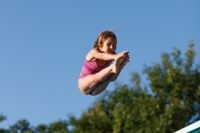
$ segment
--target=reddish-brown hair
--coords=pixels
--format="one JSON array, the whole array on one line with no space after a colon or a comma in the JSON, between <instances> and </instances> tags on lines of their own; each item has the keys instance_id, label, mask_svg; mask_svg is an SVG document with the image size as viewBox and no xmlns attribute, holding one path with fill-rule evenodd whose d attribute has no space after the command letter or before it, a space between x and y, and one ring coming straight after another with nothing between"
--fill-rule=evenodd
<instances>
[{"instance_id":1,"label":"reddish-brown hair","mask_svg":"<svg viewBox=\"0 0 200 133\"><path fill-rule=\"evenodd\" d=\"M109 30L104 30L106 31L102 31L98 36L94 44L93 48L98 48L99 50L99 46L100 48L108 37L114 37L112 38L116 39L116 43L117 41L117 40L116 36L113 32Z\"/></svg>"}]
</instances>

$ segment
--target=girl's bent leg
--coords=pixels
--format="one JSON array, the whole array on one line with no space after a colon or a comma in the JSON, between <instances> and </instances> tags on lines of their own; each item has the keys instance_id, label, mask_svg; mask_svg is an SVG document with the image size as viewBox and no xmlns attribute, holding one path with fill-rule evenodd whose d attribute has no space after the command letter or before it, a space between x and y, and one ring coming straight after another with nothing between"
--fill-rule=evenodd
<instances>
[{"instance_id":1,"label":"girl's bent leg","mask_svg":"<svg viewBox=\"0 0 200 133\"><path fill-rule=\"evenodd\" d=\"M108 78L104 81L97 84L94 89L90 94L93 96L97 95L103 92L107 87L109 83L115 81L120 73L121 72L121 68L120 71L117 73L110 74Z\"/></svg>"},{"instance_id":2,"label":"girl's bent leg","mask_svg":"<svg viewBox=\"0 0 200 133\"><path fill-rule=\"evenodd\" d=\"M121 71L124 67L128 61L128 57L124 57L119 67L119 72L118 73L114 73L109 76L109 78L110 82L111 82L115 81L118 77Z\"/></svg>"},{"instance_id":3,"label":"girl's bent leg","mask_svg":"<svg viewBox=\"0 0 200 133\"><path fill-rule=\"evenodd\" d=\"M116 73L115 69L116 70L120 68L115 68L120 66L118 65L119 63L115 61L115 63L108 67L95 74L88 75L85 77L79 79L78 84L80 90L83 94L87 94L94 90L94 89L98 83L102 82L106 80L110 74Z\"/></svg>"},{"instance_id":4,"label":"girl's bent leg","mask_svg":"<svg viewBox=\"0 0 200 133\"><path fill-rule=\"evenodd\" d=\"M107 81L100 82L102 83L97 84L95 88L90 94L93 96L97 95L103 92L107 87L110 82L106 80Z\"/></svg>"},{"instance_id":5,"label":"girl's bent leg","mask_svg":"<svg viewBox=\"0 0 200 133\"><path fill-rule=\"evenodd\" d=\"M94 87L95 89L97 84L106 80L110 74L117 73L119 72L119 66L121 61L119 56L118 60L117 58L114 63L108 67L95 74L88 75L85 77L79 79L78 84L80 90L83 94L87 94L94 90ZM110 82L108 82L105 88L106 88L109 83Z\"/></svg>"},{"instance_id":6,"label":"girl's bent leg","mask_svg":"<svg viewBox=\"0 0 200 133\"><path fill-rule=\"evenodd\" d=\"M99 73L88 75L85 77L81 78L78 80L78 84L80 91L84 94L88 94L95 88L97 84L103 81L112 73L110 69L109 68L105 68L105 69L99 72Z\"/></svg>"},{"instance_id":7,"label":"girl's bent leg","mask_svg":"<svg viewBox=\"0 0 200 133\"><path fill-rule=\"evenodd\" d=\"M128 61L128 57L125 57L122 61L119 67L119 69L118 73L113 73L109 75L105 81L98 83L92 92L90 93L92 96L97 95L103 92L107 87L109 83L115 81L119 75L121 71L124 67Z\"/></svg>"}]
</instances>

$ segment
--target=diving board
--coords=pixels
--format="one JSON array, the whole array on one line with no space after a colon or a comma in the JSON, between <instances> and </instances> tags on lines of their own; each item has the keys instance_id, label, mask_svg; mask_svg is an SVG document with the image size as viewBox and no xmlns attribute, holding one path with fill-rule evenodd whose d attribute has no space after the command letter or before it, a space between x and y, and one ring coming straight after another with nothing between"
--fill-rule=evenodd
<instances>
[{"instance_id":1,"label":"diving board","mask_svg":"<svg viewBox=\"0 0 200 133\"><path fill-rule=\"evenodd\" d=\"M198 121L186 127L175 132L176 133L200 133L200 121Z\"/></svg>"}]
</instances>

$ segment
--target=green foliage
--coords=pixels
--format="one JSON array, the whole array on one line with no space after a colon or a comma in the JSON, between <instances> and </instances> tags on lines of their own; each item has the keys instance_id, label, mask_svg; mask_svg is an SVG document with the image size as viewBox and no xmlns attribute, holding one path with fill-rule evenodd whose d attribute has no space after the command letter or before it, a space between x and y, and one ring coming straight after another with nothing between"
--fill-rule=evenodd
<instances>
[{"instance_id":1,"label":"green foliage","mask_svg":"<svg viewBox=\"0 0 200 133\"><path fill-rule=\"evenodd\" d=\"M5 119L6 121L6 116L2 115L0 115L0 123L4 121ZM0 133L9 133L9 130L4 129L0 128Z\"/></svg>"},{"instance_id":2,"label":"green foliage","mask_svg":"<svg viewBox=\"0 0 200 133\"><path fill-rule=\"evenodd\" d=\"M157 133L170 133L179 130L187 125L200 119L200 66L194 64L194 58L196 54L193 42L190 42L188 50L186 51L185 58L182 58L180 50L174 48L172 54L163 53L161 56L161 63L156 63L149 67L145 67L143 71L147 76L149 81L149 88L145 87L142 87L139 75L136 73L132 73L132 85L118 85L114 91L106 94L99 100L95 102L93 106L83 113L81 117L77 119L74 117L70 117L70 122L74 127L71 133L76 133L80 132L87 133L85 132L108 133L118 133L125 132L144 133L148 132Z\"/></svg>"},{"instance_id":3,"label":"green foliage","mask_svg":"<svg viewBox=\"0 0 200 133\"><path fill-rule=\"evenodd\" d=\"M74 117L73 116L69 117L71 119L69 120L72 126L75 126L75 129L72 131L75 133L84 133L91 132L95 131L95 133L106 133L111 132L110 128L112 125L112 116L110 116L112 110L109 109L110 105L106 105L107 102L103 100L96 102L96 104L94 104L94 107L88 109L88 112L85 112L85 110L82 114L82 117L78 120ZM77 126L78 125L80 126Z\"/></svg>"},{"instance_id":4,"label":"green foliage","mask_svg":"<svg viewBox=\"0 0 200 133\"><path fill-rule=\"evenodd\" d=\"M6 121L6 117L4 115L0 115L0 122L4 121L5 119Z\"/></svg>"},{"instance_id":5,"label":"green foliage","mask_svg":"<svg viewBox=\"0 0 200 133\"><path fill-rule=\"evenodd\" d=\"M15 133L36 133L32 131L30 125L30 124L27 120L23 119L18 121L14 124L15 125L10 126L10 130L9 128L10 132Z\"/></svg>"},{"instance_id":6,"label":"green foliage","mask_svg":"<svg viewBox=\"0 0 200 133\"><path fill-rule=\"evenodd\" d=\"M18 121L14 124L15 125L10 126L10 128L6 130L7 129L0 129L0 133L69 133L68 126L67 128L68 124L67 121L63 120L65 121L60 120L52 123L49 125L41 124L39 125L35 128L30 126L30 124L27 120L23 119Z\"/></svg>"},{"instance_id":7,"label":"green foliage","mask_svg":"<svg viewBox=\"0 0 200 133\"><path fill-rule=\"evenodd\" d=\"M57 121L52 123L51 123L48 130L48 133L68 133L68 130L67 125L68 125L66 121Z\"/></svg>"},{"instance_id":8,"label":"green foliage","mask_svg":"<svg viewBox=\"0 0 200 133\"><path fill-rule=\"evenodd\" d=\"M159 116L160 116L160 121L157 126L165 130L165 132L172 132L185 126L189 124L190 121L195 115L200 114L200 105L199 107L200 101L200 72L199 65L195 67L193 63L196 52L193 48L193 44L191 41L189 48L186 52L186 59L182 59L180 56L180 51L175 48L172 54L172 58L171 60L169 54L163 53L161 57L162 63L160 64L156 64L153 66L145 69L145 73L147 74L150 81L150 86L155 96L154 97L158 103L160 108L161 108ZM199 117L192 119L192 122L199 120Z\"/></svg>"}]
</instances>

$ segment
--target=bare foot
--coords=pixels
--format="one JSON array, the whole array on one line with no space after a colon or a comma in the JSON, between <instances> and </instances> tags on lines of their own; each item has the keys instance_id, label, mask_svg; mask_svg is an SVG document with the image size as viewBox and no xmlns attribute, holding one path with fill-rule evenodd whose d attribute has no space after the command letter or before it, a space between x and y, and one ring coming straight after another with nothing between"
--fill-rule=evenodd
<instances>
[{"instance_id":1,"label":"bare foot","mask_svg":"<svg viewBox=\"0 0 200 133\"><path fill-rule=\"evenodd\" d=\"M114 73L118 73L119 71L119 67L120 65L123 61L123 57L118 57L120 58L117 58L113 64L112 72Z\"/></svg>"},{"instance_id":2,"label":"bare foot","mask_svg":"<svg viewBox=\"0 0 200 133\"><path fill-rule=\"evenodd\" d=\"M129 58L128 57L124 57L123 61L120 65L120 70L124 69L123 68L127 63L128 61L129 63Z\"/></svg>"},{"instance_id":3,"label":"bare foot","mask_svg":"<svg viewBox=\"0 0 200 133\"><path fill-rule=\"evenodd\" d=\"M124 66L129 62L129 58L127 57L126 56L122 64Z\"/></svg>"}]
</instances>

